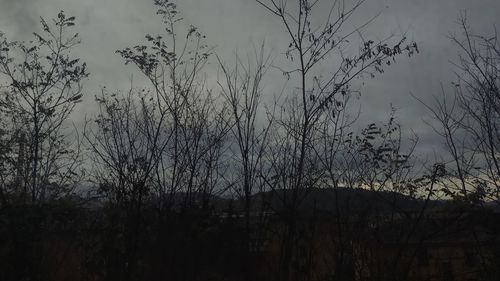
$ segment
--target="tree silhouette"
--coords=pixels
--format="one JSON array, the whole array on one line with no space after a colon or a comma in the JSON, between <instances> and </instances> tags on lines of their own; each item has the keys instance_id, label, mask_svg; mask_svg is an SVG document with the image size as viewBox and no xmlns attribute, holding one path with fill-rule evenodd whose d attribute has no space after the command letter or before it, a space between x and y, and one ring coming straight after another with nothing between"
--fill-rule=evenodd
<instances>
[{"instance_id":1,"label":"tree silhouette","mask_svg":"<svg viewBox=\"0 0 500 281\"><path fill-rule=\"evenodd\" d=\"M442 160L445 165L445 172L442 176L443 187L442 192L450 197L474 204L482 204L486 201L498 201L500 172L499 159L500 137L498 133L499 103L499 90L500 72L498 67L500 60L500 46L496 33L491 36L480 35L472 32L463 13L459 20L462 36L451 35L451 40L458 47L460 54L457 62L453 63L457 77L457 81L453 83L452 95L446 94L444 88L440 97L436 96L433 104L427 104L420 100L430 111L437 124L432 128L443 140L450 157Z\"/></svg>"},{"instance_id":2,"label":"tree silhouette","mask_svg":"<svg viewBox=\"0 0 500 281\"><path fill-rule=\"evenodd\" d=\"M86 65L70 53L79 42L78 34L68 34L74 23L75 17L68 17L61 11L51 25L41 18L42 33L34 33L34 40L28 43L12 41L8 41L2 33L0 37L0 73L8 83L1 95L1 109L5 116L13 124L17 124L12 137L19 146L18 154L20 158L15 160L17 172L17 184L16 188L21 190L25 201L34 204L42 203L47 199L56 197L74 187L75 180L78 180L79 150L79 143L72 143L66 135L66 122L76 104L80 102L83 96L81 83L88 75Z\"/></svg>"}]
</instances>

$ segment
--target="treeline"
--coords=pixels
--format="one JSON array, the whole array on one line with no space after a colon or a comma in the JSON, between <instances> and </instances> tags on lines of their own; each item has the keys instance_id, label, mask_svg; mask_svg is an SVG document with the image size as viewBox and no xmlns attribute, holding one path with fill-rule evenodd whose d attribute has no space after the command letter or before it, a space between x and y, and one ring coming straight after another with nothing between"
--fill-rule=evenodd
<instances>
[{"instance_id":1,"label":"treeline","mask_svg":"<svg viewBox=\"0 0 500 281\"><path fill-rule=\"evenodd\" d=\"M233 63L225 63L205 41L205 36L195 27L186 25L172 2L154 0L166 32L161 35L146 35L144 43L116 51L128 65L139 71L148 86L123 92L105 89L94 96L97 113L86 121L82 129L71 127L71 114L86 93L82 85L90 75L85 63L71 52L81 41L73 31L76 19L61 12L51 21L41 20L42 30L29 42L10 41L0 32L0 81L4 82L0 98L0 234L1 280L267 280L416 280L414 266L426 241L462 232L461 219L480 217L484 220L466 220L469 231L490 234L487 241L494 244L498 232L488 218L496 216L489 207L498 203L499 182L498 147L499 87L498 69L500 49L497 39L472 34L462 18L463 39L453 38L462 52L457 69L460 75L451 95L445 94L432 105L426 104L438 122L435 131L443 137L448 151L436 162L420 164L413 154L418 138L405 140L393 110L384 124L368 124L358 131L357 116L351 105L359 90L354 86L358 80L375 78L400 57L416 55L419 46L403 37L378 42L361 35L372 19L351 28L352 17L364 1L351 4L299 0L297 9L276 1L257 1L264 11L277 18L290 41L279 64L262 47L247 57L236 57ZM281 95L265 92L264 81L277 64L288 86ZM493 277L498 251L481 255L482 276ZM214 86L206 80L207 62L216 62L219 75ZM460 218L441 229L431 224L439 216ZM312 18L328 5L331 14L318 26ZM475 241L474 250L483 251L484 241ZM442 198L456 203L435 201ZM384 248L389 242L397 246Z\"/></svg>"}]
</instances>

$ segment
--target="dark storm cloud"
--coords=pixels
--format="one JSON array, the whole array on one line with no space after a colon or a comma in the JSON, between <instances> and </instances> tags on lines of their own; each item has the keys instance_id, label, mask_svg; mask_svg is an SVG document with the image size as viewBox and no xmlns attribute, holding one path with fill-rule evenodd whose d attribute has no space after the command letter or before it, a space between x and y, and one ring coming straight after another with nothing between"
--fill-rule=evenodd
<instances>
[{"instance_id":1,"label":"dark storm cloud","mask_svg":"<svg viewBox=\"0 0 500 281\"><path fill-rule=\"evenodd\" d=\"M391 104L399 110L397 116L404 128L419 133L421 140L421 151L429 151L440 142L424 122L430 120L429 113L410 96L410 92L426 101L432 101L432 94L440 94L441 83L447 91L450 82L454 80L451 62L457 59L457 50L446 36L455 33L460 36L456 21L460 13L466 9L471 28L476 32L487 34L493 32L493 24L500 25L500 0L376 0L368 0L359 10L351 27L378 13L379 17L365 31L365 36L378 39L391 35L398 36L405 33L409 39L418 42L421 53L411 58L402 57L382 75L358 82L363 93L360 102L362 106L361 122L383 121L387 119ZM39 15L47 18L54 17L60 9L77 17L77 30L81 35L83 43L77 52L88 64L92 75L86 86L89 105L101 86L123 89L128 88L130 75L134 74L134 81L140 80L131 67L124 66L121 58L115 54L115 50L142 43L145 33L162 33L161 20L156 16L153 1L145 0L0 0L0 30L5 32L11 38L25 38L38 28ZM252 0L184 0L176 2L187 23L197 26L207 36L208 44L216 47L216 52L229 62L234 56L235 48L241 54L251 51L253 44L259 45L262 40L266 40L266 46L275 54L277 64L282 58L281 53L288 43L278 20ZM266 90L277 93L282 86L280 74L274 73L271 79L267 79ZM77 115L81 118L92 106L81 106ZM208 75L215 75L216 70L211 69Z\"/></svg>"}]
</instances>

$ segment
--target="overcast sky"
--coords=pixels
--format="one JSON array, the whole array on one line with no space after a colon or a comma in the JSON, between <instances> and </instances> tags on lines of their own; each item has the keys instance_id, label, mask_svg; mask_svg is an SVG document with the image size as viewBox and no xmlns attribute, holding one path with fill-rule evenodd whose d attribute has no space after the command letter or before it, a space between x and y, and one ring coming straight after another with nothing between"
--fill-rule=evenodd
<instances>
[{"instance_id":1,"label":"overcast sky","mask_svg":"<svg viewBox=\"0 0 500 281\"><path fill-rule=\"evenodd\" d=\"M417 56L398 58L397 64L387 69L383 75L365 81L361 100L362 112L361 120L365 122L383 120L390 110L390 103L398 109L398 119L406 130L413 130L420 136L421 142L419 148L421 154L436 148L439 141L423 121L429 118L428 113L410 96L410 92L428 101L432 95L440 93L440 82L446 89L453 78L451 62L457 59L457 50L447 37L452 33L459 33L457 19L460 12L466 10L471 28L480 34L492 34L494 24L500 27L500 0L368 0L359 10L355 19L363 20L380 12L381 14L368 30L367 38L382 38L388 35L406 33L408 38L417 42L421 51ZM5 32L9 39L28 40L33 32L39 30L39 17L50 18L56 16L59 10L64 10L66 14L76 16L77 29L83 41L77 52L88 65L91 75L86 85L87 100L85 106L80 106L74 118L79 118L92 109L93 97L103 85L113 89L126 89L133 67L123 65L123 61L114 51L141 43L146 33L161 33L161 21L155 14L155 8L152 0L0 0L0 31ZM198 26L207 37L208 44L216 47L215 51L228 61L236 48L240 54L252 50L248 47L265 40L269 50L279 58L279 54L287 44L277 20L253 0L184 0L176 2L187 23ZM274 79L266 82L271 92L280 87Z\"/></svg>"}]
</instances>

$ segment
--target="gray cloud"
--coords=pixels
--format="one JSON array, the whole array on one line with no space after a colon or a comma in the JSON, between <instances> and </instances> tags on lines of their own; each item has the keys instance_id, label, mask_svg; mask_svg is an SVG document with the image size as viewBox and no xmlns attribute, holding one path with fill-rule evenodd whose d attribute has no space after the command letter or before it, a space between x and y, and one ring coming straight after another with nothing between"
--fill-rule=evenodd
<instances>
[{"instance_id":1,"label":"gray cloud","mask_svg":"<svg viewBox=\"0 0 500 281\"><path fill-rule=\"evenodd\" d=\"M11 33L9 37L15 40L20 40L24 39L35 30L39 21L36 8L34 8L37 0L0 0L0 22L2 25L1 31Z\"/></svg>"},{"instance_id":2,"label":"gray cloud","mask_svg":"<svg viewBox=\"0 0 500 281\"><path fill-rule=\"evenodd\" d=\"M406 33L408 38L418 43L421 53L411 58L402 57L382 75L363 81L362 111L361 122L385 120L392 104L399 109L398 117L404 128L411 129L420 134L422 144L421 151L430 151L432 147L440 143L422 121L430 118L427 111L410 96L410 92L429 102L433 94L439 94L441 82L445 87L454 79L450 62L456 59L457 50L446 36L459 30L456 21L460 12L466 9L472 30L481 33L492 32L494 24L499 25L500 1L494 0L379 0L366 2L359 11L352 25L381 11L380 17L366 30L365 36L373 38L382 38L388 35ZM112 0L0 0L0 29L13 39L25 39L38 29L39 15L47 18L54 17L60 9L77 17L77 30L81 35L83 43L76 53L86 60L92 73L91 79L87 83L87 104L79 108L75 118L79 118L92 109L92 97L102 87L125 89L129 84L130 75L134 74L134 80L139 81L140 76L130 67L124 66L121 58L114 51L143 42L143 36L147 33L162 33L161 21L156 15L152 1ZM269 49L280 59L280 53L287 45L287 41L277 20L253 0L181 0L177 5L188 23L199 27L207 37L208 43L215 46L218 53L228 61L233 57L234 50L238 49L242 55L251 50L251 46L265 40ZM267 81L266 89L276 93L282 85L279 74L275 73Z\"/></svg>"}]
</instances>

